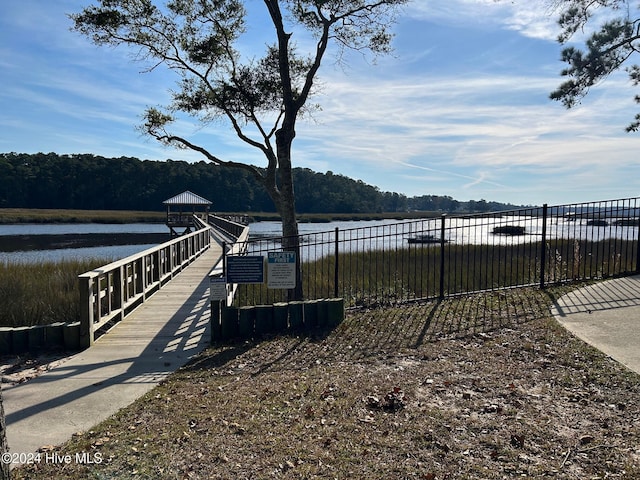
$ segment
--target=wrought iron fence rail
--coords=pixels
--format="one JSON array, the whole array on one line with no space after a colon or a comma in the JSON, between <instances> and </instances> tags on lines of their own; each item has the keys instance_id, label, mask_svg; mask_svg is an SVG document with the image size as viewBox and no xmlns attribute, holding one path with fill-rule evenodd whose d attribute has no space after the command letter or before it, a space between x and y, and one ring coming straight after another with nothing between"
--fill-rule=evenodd
<instances>
[{"instance_id":1,"label":"wrought iron fence rail","mask_svg":"<svg viewBox=\"0 0 640 480\"><path fill-rule=\"evenodd\" d=\"M604 278L639 272L640 244L638 240L640 217L640 198L636 197L587 203L537 207L475 215L455 215L364 227L311 233L299 236L305 299L344 297L347 306L366 306L436 298L498 289ZM235 300L240 305L266 304L286 300L287 291L269 289L264 285L242 285ZM246 245L248 254L266 256L269 251L282 251L283 237L249 239Z\"/></svg>"}]
</instances>

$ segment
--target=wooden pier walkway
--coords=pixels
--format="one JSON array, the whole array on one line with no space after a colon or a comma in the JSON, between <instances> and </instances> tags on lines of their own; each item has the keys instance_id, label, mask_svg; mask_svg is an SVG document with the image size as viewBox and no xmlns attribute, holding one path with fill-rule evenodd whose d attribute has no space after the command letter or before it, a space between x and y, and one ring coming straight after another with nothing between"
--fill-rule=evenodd
<instances>
[{"instance_id":1,"label":"wooden pier walkway","mask_svg":"<svg viewBox=\"0 0 640 480\"><path fill-rule=\"evenodd\" d=\"M10 451L16 453L30 453L45 445L57 445L69 439L75 432L87 430L138 398L210 344L210 333L209 273L222 255L222 248L213 241L209 248L115 327L96 341L91 347L71 357L65 362L34 379L22 384L3 388L4 406Z\"/></svg>"}]
</instances>

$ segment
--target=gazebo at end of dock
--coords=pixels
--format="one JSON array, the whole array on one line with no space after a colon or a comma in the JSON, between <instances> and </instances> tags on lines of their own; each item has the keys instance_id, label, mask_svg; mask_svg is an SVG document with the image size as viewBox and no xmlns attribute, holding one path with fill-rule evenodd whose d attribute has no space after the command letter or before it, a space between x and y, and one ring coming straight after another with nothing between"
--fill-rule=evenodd
<instances>
[{"instance_id":1,"label":"gazebo at end of dock","mask_svg":"<svg viewBox=\"0 0 640 480\"><path fill-rule=\"evenodd\" d=\"M195 226L193 220L193 216L200 213L207 217L212 202L190 191L185 191L162 202L167 208L166 224L170 228L172 236L178 236L185 233L190 233ZM184 229L181 233L175 229Z\"/></svg>"}]
</instances>

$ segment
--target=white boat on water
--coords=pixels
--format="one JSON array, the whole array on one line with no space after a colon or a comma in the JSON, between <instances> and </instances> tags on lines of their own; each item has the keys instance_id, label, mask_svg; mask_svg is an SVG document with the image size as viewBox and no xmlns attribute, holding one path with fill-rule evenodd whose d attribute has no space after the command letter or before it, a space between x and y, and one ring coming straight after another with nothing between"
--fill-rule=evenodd
<instances>
[{"instance_id":1,"label":"white boat on water","mask_svg":"<svg viewBox=\"0 0 640 480\"><path fill-rule=\"evenodd\" d=\"M409 237L407 240L409 244L426 244L441 243L441 239L433 235L429 234L420 234L422 235L417 235L413 237ZM444 240L445 244L448 240Z\"/></svg>"}]
</instances>

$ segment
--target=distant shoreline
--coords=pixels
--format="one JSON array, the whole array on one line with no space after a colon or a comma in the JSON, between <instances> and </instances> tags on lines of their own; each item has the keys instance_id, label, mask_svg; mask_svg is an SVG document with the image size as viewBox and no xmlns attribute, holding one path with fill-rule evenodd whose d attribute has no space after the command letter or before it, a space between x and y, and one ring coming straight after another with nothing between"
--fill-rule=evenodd
<instances>
[{"instance_id":1,"label":"distant shoreline","mask_svg":"<svg viewBox=\"0 0 640 480\"><path fill-rule=\"evenodd\" d=\"M125 233L65 234L10 235L0 235L0 252L51 250L75 248L87 248L105 246L160 244L170 240L169 232L163 233L129 233Z\"/></svg>"},{"instance_id":2,"label":"distant shoreline","mask_svg":"<svg viewBox=\"0 0 640 480\"><path fill-rule=\"evenodd\" d=\"M165 223L166 212L136 211L101 210L79 210L45 209L4 208L0 210L0 225L7 224L40 223L44 224L57 223L98 223L113 224L136 223Z\"/></svg>"},{"instance_id":3,"label":"distant shoreline","mask_svg":"<svg viewBox=\"0 0 640 480\"><path fill-rule=\"evenodd\" d=\"M0 224L43 223L113 223L117 224L132 223L165 223L166 212L139 211L97 210L77 210L5 208L0 210ZM297 215L300 223L328 223L332 221L347 221L395 219L399 220L440 216L441 212L385 212L381 213L307 213ZM223 215L240 213L248 216L251 222L268 221L280 221L278 214L273 212L219 212Z\"/></svg>"}]
</instances>

